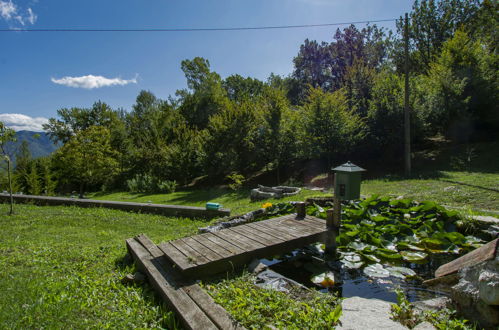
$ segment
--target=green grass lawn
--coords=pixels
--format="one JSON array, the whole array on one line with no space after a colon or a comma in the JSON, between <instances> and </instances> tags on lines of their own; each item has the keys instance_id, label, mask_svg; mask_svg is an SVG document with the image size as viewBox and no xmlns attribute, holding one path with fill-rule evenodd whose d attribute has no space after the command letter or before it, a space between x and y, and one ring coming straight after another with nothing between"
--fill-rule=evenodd
<instances>
[{"instance_id":1,"label":"green grass lawn","mask_svg":"<svg viewBox=\"0 0 499 330\"><path fill-rule=\"evenodd\" d=\"M213 188L209 189L204 189L179 191L169 194L136 194L125 192L110 193L108 194L100 193L87 196L94 199L139 202L145 202L163 204L198 206L204 207L207 202L216 202L222 204L224 208L229 208L231 211L231 215L236 215L245 213L260 208L264 202L270 202L274 203L288 201L302 201L309 197L325 195L325 193L319 191L303 190L297 195L279 199L272 199L265 201L261 201L251 202L249 197L250 193L250 189L242 189L237 191L233 191L229 189L221 188Z\"/></svg>"},{"instance_id":2,"label":"green grass lawn","mask_svg":"<svg viewBox=\"0 0 499 330\"><path fill-rule=\"evenodd\" d=\"M405 179L387 176L380 179L363 181L362 186L361 193L365 195L377 194L383 196L390 195L395 197L400 196L417 200L431 200L452 207L468 209L480 213L488 213L486 210L499 212L499 173L466 172L448 171L440 171L433 173L434 177L426 176L422 175L419 179Z\"/></svg>"},{"instance_id":3,"label":"green grass lawn","mask_svg":"<svg viewBox=\"0 0 499 330\"><path fill-rule=\"evenodd\" d=\"M382 196L390 195L395 197L402 196L420 201L425 200L431 200L447 206L459 208L479 214L486 214L497 215L494 211L499 212L499 173L466 172L450 171L435 171L434 173L422 175L418 178L406 179L399 177L387 176L377 179L362 181L361 194L367 196L375 194ZM248 188L237 191L221 188L179 191L169 194L135 194L124 192L95 194L88 196L96 199L154 203L199 206L204 206L206 202L217 202L230 209L232 215L242 214L260 207L262 203L267 202L275 203L282 201L304 200L308 197L328 195L332 192L326 193L304 189L300 194L278 200L251 202L249 198L250 192Z\"/></svg>"},{"instance_id":4,"label":"green grass lawn","mask_svg":"<svg viewBox=\"0 0 499 330\"><path fill-rule=\"evenodd\" d=\"M203 221L137 214L105 209L84 209L73 207L41 207L26 205L15 205L15 216L7 216L8 208L6 204L0 204L0 225L2 229L0 240L0 291L2 295L0 302L0 329L28 328L152 328L171 327L174 323L172 315L156 300L148 286L124 286L120 281L126 274L134 272L133 266L125 265L122 260L126 253L125 239L144 232L156 242L168 240L195 233L198 227L205 225Z\"/></svg>"}]
</instances>

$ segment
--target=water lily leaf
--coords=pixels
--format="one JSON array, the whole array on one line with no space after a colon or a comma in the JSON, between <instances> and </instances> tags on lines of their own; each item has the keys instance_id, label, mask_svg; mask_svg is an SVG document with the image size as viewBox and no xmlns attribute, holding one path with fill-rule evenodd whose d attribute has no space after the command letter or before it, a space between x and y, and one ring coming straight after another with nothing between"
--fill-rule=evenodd
<instances>
[{"instance_id":1,"label":"water lily leaf","mask_svg":"<svg viewBox=\"0 0 499 330\"><path fill-rule=\"evenodd\" d=\"M374 221L366 220L365 219L360 222L360 223L365 226L372 227L376 226L376 223Z\"/></svg>"},{"instance_id":2,"label":"water lily leaf","mask_svg":"<svg viewBox=\"0 0 499 330\"><path fill-rule=\"evenodd\" d=\"M423 252L404 251L401 251L400 254L404 260L411 262L413 261L417 261L424 260L427 256L427 254Z\"/></svg>"},{"instance_id":3,"label":"water lily leaf","mask_svg":"<svg viewBox=\"0 0 499 330\"><path fill-rule=\"evenodd\" d=\"M322 287L327 288L334 286L335 282L335 277L333 272L328 271L318 275L312 277L311 280L313 283Z\"/></svg>"},{"instance_id":4,"label":"water lily leaf","mask_svg":"<svg viewBox=\"0 0 499 330\"><path fill-rule=\"evenodd\" d=\"M342 259L351 262L360 262L361 260L361 256L353 252L349 252L351 253L344 253Z\"/></svg>"},{"instance_id":5,"label":"water lily leaf","mask_svg":"<svg viewBox=\"0 0 499 330\"><path fill-rule=\"evenodd\" d=\"M409 277L416 276L416 272L409 268L403 267L387 267L386 269L390 274L392 276L405 279L403 278Z\"/></svg>"},{"instance_id":6,"label":"water lily leaf","mask_svg":"<svg viewBox=\"0 0 499 330\"><path fill-rule=\"evenodd\" d=\"M416 251L425 251L425 249L419 247L413 244L411 244L403 241L397 243L397 249L402 250L408 250L408 249Z\"/></svg>"},{"instance_id":7,"label":"water lily leaf","mask_svg":"<svg viewBox=\"0 0 499 330\"><path fill-rule=\"evenodd\" d=\"M363 266L365 264L362 262L351 262L343 259L342 261L341 259L341 263L343 263L346 268L351 269L357 269Z\"/></svg>"},{"instance_id":8,"label":"water lily leaf","mask_svg":"<svg viewBox=\"0 0 499 330\"><path fill-rule=\"evenodd\" d=\"M390 275L389 271L384 268L381 264L377 263L377 264L370 265L366 267L365 267L363 271L365 275L372 277L381 278L389 277Z\"/></svg>"},{"instance_id":9,"label":"water lily leaf","mask_svg":"<svg viewBox=\"0 0 499 330\"><path fill-rule=\"evenodd\" d=\"M391 250L383 249L379 249L375 251L376 256L386 259L401 259L402 257L400 254Z\"/></svg>"},{"instance_id":10,"label":"water lily leaf","mask_svg":"<svg viewBox=\"0 0 499 330\"><path fill-rule=\"evenodd\" d=\"M375 256L371 254L365 253L361 252L363 253L360 253L362 257L363 257L371 261L376 262L380 262L380 259Z\"/></svg>"}]
</instances>

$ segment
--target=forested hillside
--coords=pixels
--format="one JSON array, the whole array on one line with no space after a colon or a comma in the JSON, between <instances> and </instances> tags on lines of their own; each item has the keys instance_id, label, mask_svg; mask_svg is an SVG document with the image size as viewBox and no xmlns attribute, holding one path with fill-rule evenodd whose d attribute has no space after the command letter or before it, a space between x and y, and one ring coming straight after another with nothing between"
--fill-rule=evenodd
<instances>
[{"instance_id":1,"label":"forested hillside","mask_svg":"<svg viewBox=\"0 0 499 330\"><path fill-rule=\"evenodd\" d=\"M204 175L209 180L241 180L255 172L263 170L273 171L277 181L281 181L280 172L298 162L313 159L322 159L330 165L349 159L362 162L381 161L387 165L403 167L404 67L403 18L395 31L388 31L375 25L359 26L352 25L336 31L329 42L306 40L297 49L293 72L286 76L270 75L265 82L236 74L223 78L211 69L209 60L201 57L183 60L180 64L186 79L186 87L163 101L148 91L140 92L133 107L127 111L113 109L102 101L98 101L90 108L61 108L44 128L53 141L63 146L49 158L19 163L16 170L24 178L31 176L34 181L18 180L17 185L26 192L65 190L126 189L145 192L168 191ZM415 1L409 16L409 38L410 98L412 142L416 150L430 138L438 137L452 143L465 143L496 139L499 130L497 56L498 6L497 1L479 0Z\"/></svg>"}]
</instances>

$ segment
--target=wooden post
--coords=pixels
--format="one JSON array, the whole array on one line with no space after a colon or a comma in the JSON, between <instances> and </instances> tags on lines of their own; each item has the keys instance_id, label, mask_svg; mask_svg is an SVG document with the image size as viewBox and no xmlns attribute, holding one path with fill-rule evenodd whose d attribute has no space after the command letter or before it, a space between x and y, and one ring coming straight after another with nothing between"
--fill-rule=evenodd
<instances>
[{"instance_id":1,"label":"wooden post","mask_svg":"<svg viewBox=\"0 0 499 330\"><path fill-rule=\"evenodd\" d=\"M337 247L336 242L336 238L339 234L339 232L341 221L341 203L339 199L335 195L333 202L333 208L327 210L326 227L328 232L326 237L325 248L325 259L329 261L333 261L337 259L336 250Z\"/></svg>"},{"instance_id":2,"label":"wooden post","mask_svg":"<svg viewBox=\"0 0 499 330\"><path fill-rule=\"evenodd\" d=\"M303 202L299 202L295 204L296 211L297 215L297 219L304 219L306 215L306 204Z\"/></svg>"},{"instance_id":3,"label":"wooden post","mask_svg":"<svg viewBox=\"0 0 499 330\"><path fill-rule=\"evenodd\" d=\"M411 145L410 122L409 95L410 91L409 90L409 36L408 19L408 15L406 12L405 17L405 26L404 31L405 47L405 64L404 68L405 74L405 79L404 112L404 146L405 170L405 174L407 177L411 175Z\"/></svg>"}]
</instances>

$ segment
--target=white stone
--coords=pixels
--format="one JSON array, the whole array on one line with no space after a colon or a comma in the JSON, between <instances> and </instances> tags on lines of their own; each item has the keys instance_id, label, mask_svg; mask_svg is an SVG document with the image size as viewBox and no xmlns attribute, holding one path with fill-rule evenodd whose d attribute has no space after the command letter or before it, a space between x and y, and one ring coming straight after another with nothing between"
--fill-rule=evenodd
<instances>
[{"instance_id":1,"label":"white stone","mask_svg":"<svg viewBox=\"0 0 499 330\"><path fill-rule=\"evenodd\" d=\"M418 324L412 329L415 330L434 330L436 329L431 323L427 322L423 322Z\"/></svg>"},{"instance_id":2,"label":"white stone","mask_svg":"<svg viewBox=\"0 0 499 330\"><path fill-rule=\"evenodd\" d=\"M367 329L373 330L380 329L386 330L393 329L408 329L390 318L391 304L388 302L376 299L370 299L358 297L351 297L342 301L342 307L343 311L340 320L341 324L335 328L338 329L362 330Z\"/></svg>"},{"instance_id":3,"label":"white stone","mask_svg":"<svg viewBox=\"0 0 499 330\"><path fill-rule=\"evenodd\" d=\"M499 273L488 270L483 270L479 277L479 281L478 285L480 298L488 305L499 305Z\"/></svg>"}]
</instances>

